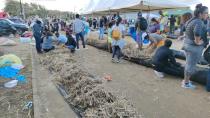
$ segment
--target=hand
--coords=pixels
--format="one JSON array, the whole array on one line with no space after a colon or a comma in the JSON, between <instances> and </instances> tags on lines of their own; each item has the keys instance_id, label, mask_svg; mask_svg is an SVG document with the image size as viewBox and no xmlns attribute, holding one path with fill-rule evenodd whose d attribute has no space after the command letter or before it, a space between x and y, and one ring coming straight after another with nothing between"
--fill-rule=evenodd
<instances>
[{"instance_id":1,"label":"hand","mask_svg":"<svg viewBox=\"0 0 210 118\"><path fill-rule=\"evenodd\" d=\"M202 45L204 43L203 40L199 40L194 42L198 45Z\"/></svg>"}]
</instances>

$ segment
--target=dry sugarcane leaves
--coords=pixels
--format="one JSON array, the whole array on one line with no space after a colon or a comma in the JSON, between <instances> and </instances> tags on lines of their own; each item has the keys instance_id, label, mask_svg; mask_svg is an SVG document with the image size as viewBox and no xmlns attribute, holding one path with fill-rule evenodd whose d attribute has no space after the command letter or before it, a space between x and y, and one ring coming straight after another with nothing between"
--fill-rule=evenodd
<instances>
[{"instance_id":1,"label":"dry sugarcane leaves","mask_svg":"<svg viewBox=\"0 0 210 118\"><path fill-rule=\"evenodd\" d=\"M60 49L53 51L40 57L40 61L42 65L43 65L48 69L55 74L56 74L55 78L58 82L57 83L61 84L64 88L68 96L66 100L69 104L69 105L73 106L76 111L80 113L82 117L87 118L141 118L131 104L125 99L120 98L105 89L102 80L104 79L96 79L92 74L88 73L79 67L75 60L73 56L70 56L69 52L68 52ZM131 55L140 56L135 54L137 52L133 51L134 52L131 51L127 53Z\"/></svg>"}]
</instances>

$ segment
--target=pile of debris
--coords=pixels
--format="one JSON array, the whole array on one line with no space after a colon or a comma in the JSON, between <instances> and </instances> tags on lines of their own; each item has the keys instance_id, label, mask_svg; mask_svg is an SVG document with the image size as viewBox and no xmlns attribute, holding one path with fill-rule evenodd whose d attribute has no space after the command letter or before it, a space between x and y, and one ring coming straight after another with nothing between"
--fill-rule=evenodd
<instances>
[{"instance_id":1,"label":"pile of debris","mask_svg":"<svg viewBox=\"0 0 210 118\"><path fill-rule=\"evenodd\" d=\"M122 98L112 94L112 93L105 89L103 82L103 80L99 78L96 78L92 75L81 69L81 64L79 67L78 64L74 59L74 57L69 53L62 53L61 50L56 50L58 51L53 51L40 57L41 64L45 65L45 67L49 69L51 73L55 74L57 76L54 76L56 80L57 86L70 106L71 106L80 117L89 118L141 118L142 116L137 113L132 105L124 98Z\"/></svg>"}]
</instances>

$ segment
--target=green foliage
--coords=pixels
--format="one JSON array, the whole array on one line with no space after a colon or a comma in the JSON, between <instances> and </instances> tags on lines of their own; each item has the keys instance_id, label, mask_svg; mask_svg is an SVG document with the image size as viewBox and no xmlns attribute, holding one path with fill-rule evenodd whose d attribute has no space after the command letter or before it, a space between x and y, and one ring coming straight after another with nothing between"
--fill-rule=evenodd
<instances>
[{"instance_id":1,"label":"green foliage","mask_svg":"<svg viewBox=\"0 0 210 118\"><path fill-rule=\"evenodd\" d=\"M53 17L65 19L71 19L73 15L73 13L71 12L63 12L56 10L48 10L43 6L32 3L28 4L29 3L22 3L24 14L25 12L25 17L27 18L32 16L36 16L37 15L42 18L51 17ZM20 7L20 3L17 1L12 0L8 0L7 2L6 0L6 4L4 10L10 14L10 16L20 16L20 11L21 11Z\"/></svg>"}]
</instances>

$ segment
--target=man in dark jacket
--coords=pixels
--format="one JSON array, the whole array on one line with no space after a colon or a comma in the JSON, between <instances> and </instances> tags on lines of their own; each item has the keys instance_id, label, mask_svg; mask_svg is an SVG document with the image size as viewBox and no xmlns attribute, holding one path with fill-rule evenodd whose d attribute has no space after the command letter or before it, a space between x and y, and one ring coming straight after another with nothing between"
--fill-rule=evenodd
<instances>
[{"instance_id":1,"label":"man in dark jacket","mask_svg":"<svg viewBox=\"0 0 210 118\"><path fill-rule=\"evenodd\" d=\"M41 21L37 20L35 24L33 26L33 33L36 43L36 47L37 53L42 53L41 43L42 41L41 37L42 35L42 28Z\"/></svg>"},{"instance_id":2,"label":"man in dark jacket","mask_svg":"<svg viewBox=\"0 0 210 118\"><path fill-rule=\"evenodd\" d=\"M172 41L170 40L166 40L164 46L161 47L156 50L155 54L152 59L152 62L154 66L155 73L158 77L162 78L164 77L164 73L175 75L179 74L181 74L179 73L183 71L179 70L184 68L181 68L180 64L176 62L175 58L171 49L170 48L172 44Z\"/></svg>"}]
</instances>

